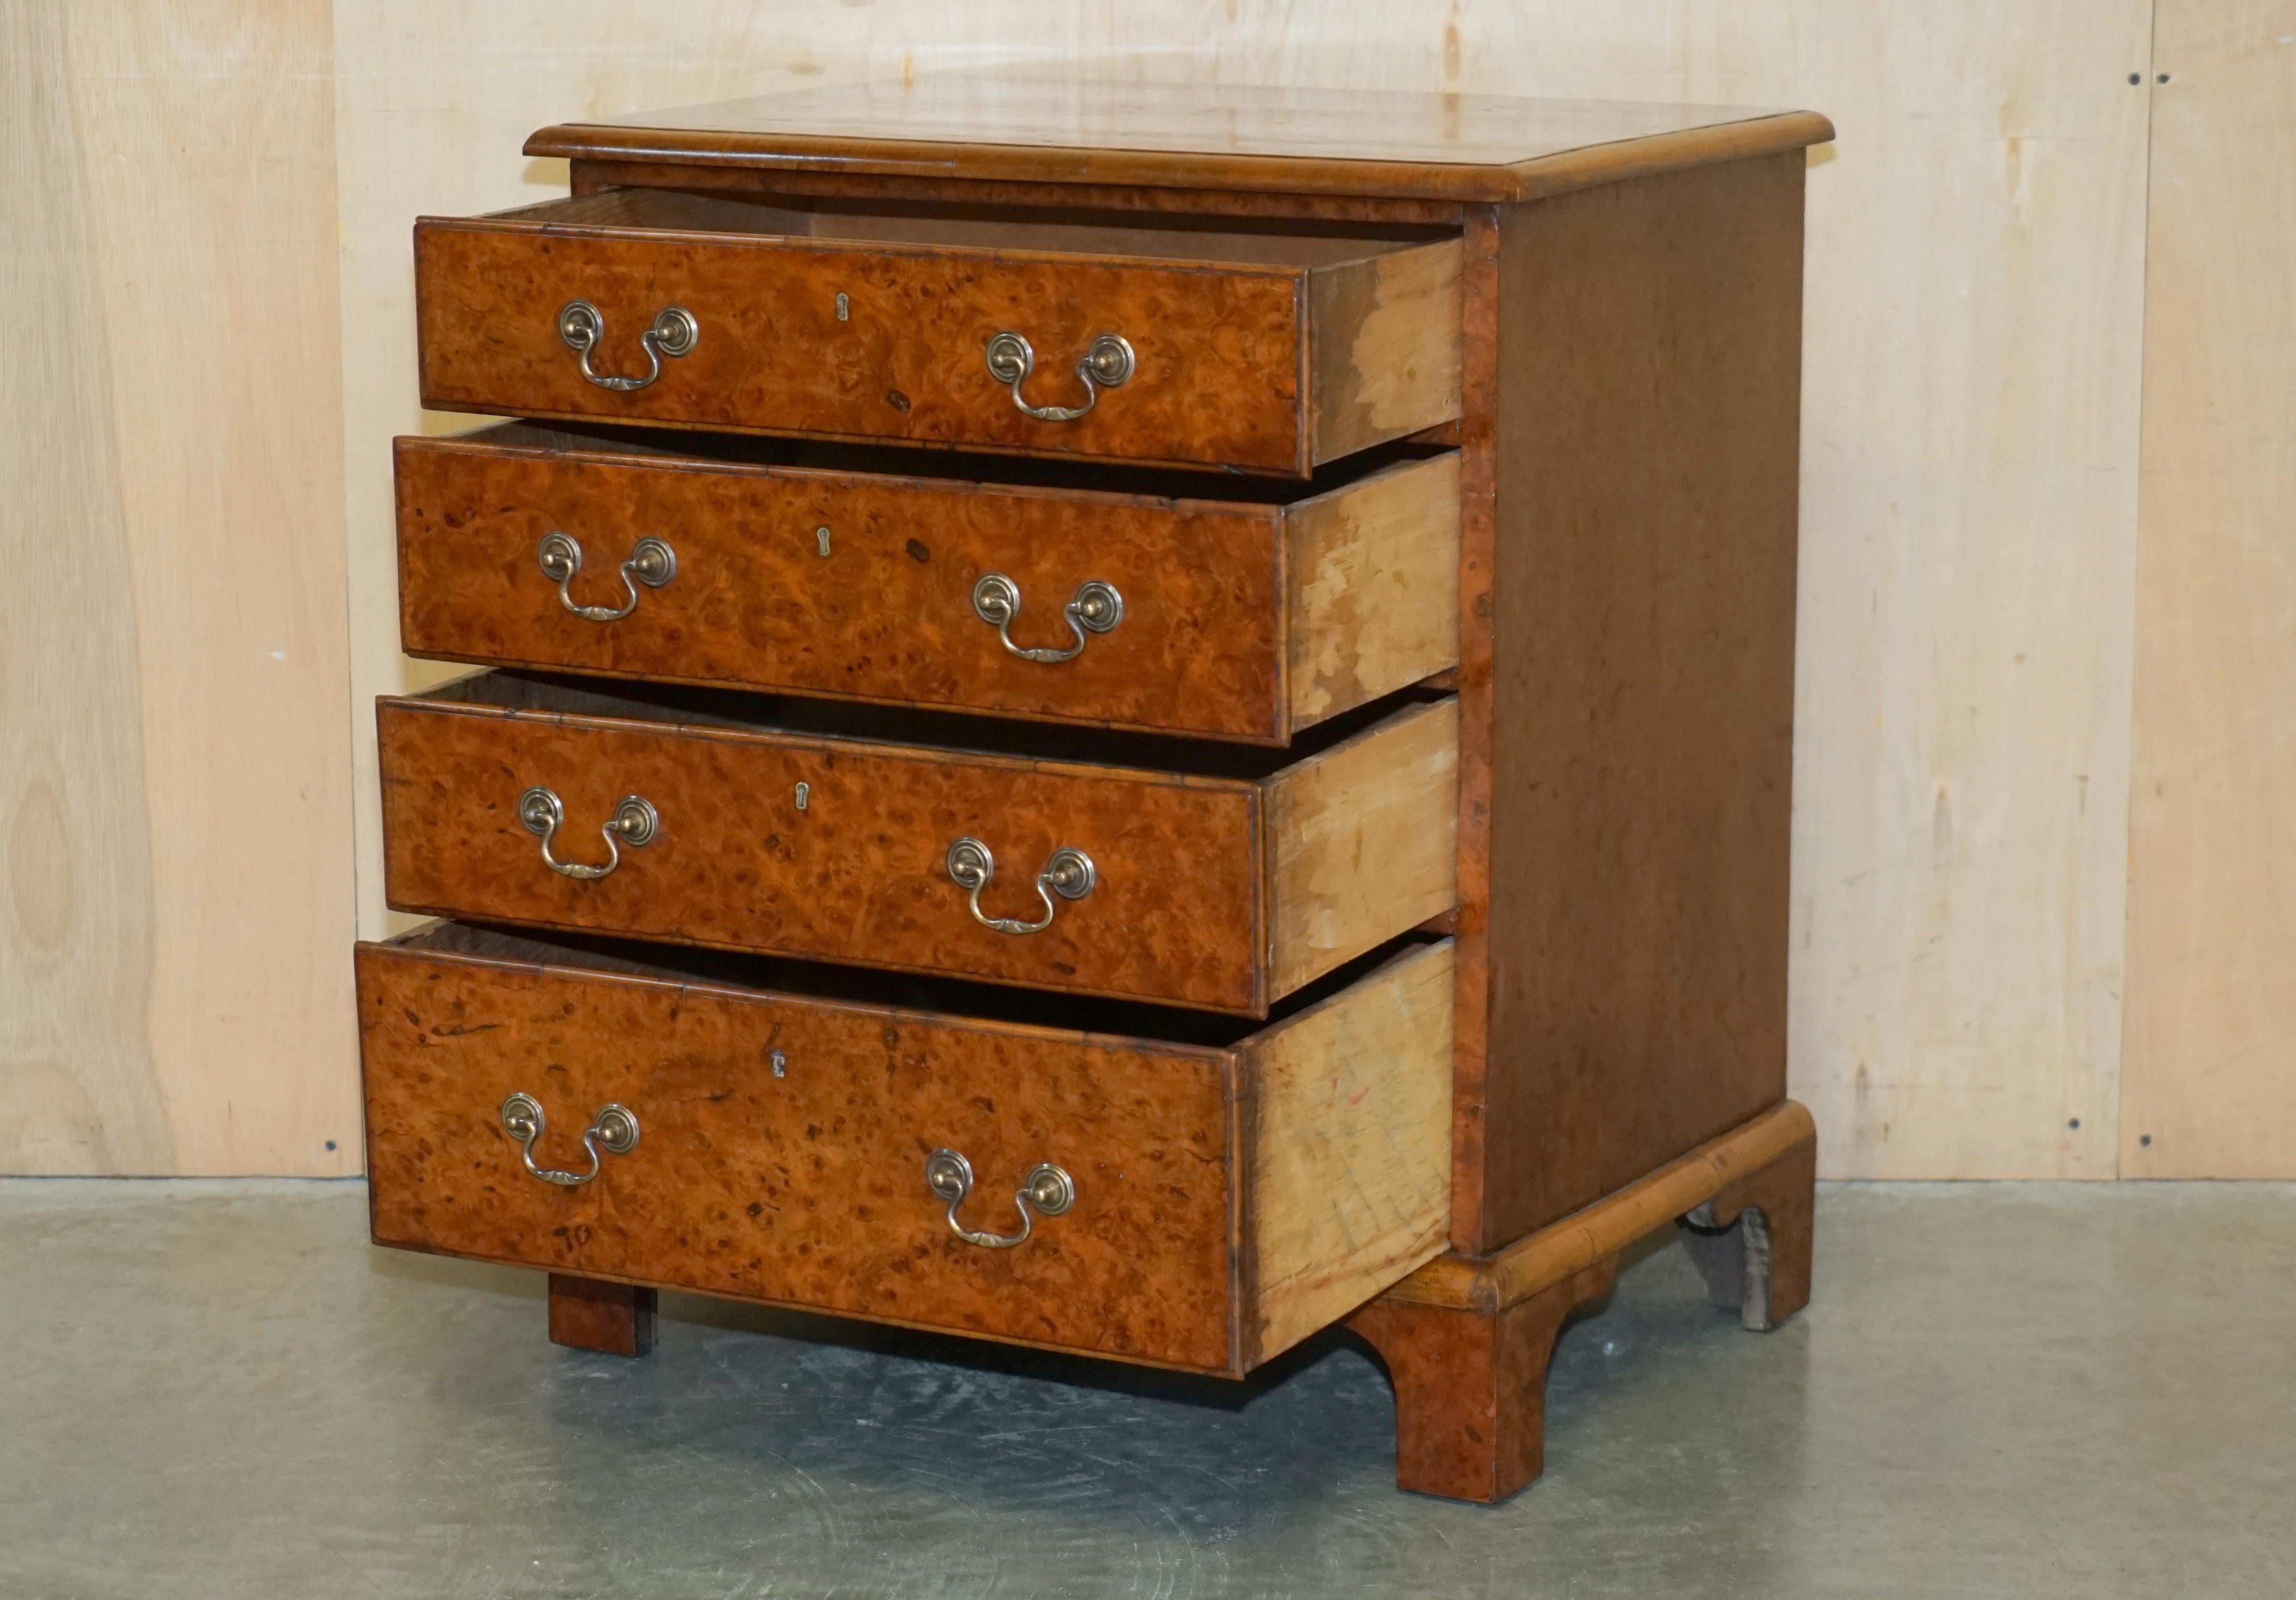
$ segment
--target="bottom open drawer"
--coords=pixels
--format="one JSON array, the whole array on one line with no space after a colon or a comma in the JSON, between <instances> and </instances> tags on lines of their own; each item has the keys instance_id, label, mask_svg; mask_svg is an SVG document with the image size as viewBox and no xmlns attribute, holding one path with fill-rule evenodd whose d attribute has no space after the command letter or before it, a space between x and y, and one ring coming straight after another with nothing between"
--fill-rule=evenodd
<instances>
[{"instance_id":1,"label":"bottom open drawer","mask_svg":"<svg viewBox=\"0 0 2296 1600\"><path fill-rule=\"evenodd\" d=\"M1448 1225L1452 943L1424 943L1335 975L1259 1026L1190 1013L691 952L575 947L443 922L357 951L373 1232L377 1243L811 1309L1172 1367L1238 1376L1340 1317L1442 1251Z\"/></svg>"}]
</instances>

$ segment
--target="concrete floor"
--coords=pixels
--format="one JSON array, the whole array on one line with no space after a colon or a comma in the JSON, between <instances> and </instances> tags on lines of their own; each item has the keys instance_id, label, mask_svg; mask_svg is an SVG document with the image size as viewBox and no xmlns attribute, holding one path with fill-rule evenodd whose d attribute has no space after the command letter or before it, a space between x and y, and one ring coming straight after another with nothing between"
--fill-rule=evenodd
<instances>
[{"instance_id":1,"label":"concrete floor","mask_svg":"<svg viewBox=\"0 0 2296 1600\"><path fill-rule=\"evenodd\" d=\"M1565 1334L1551 1380L1547 1476L1506 1506L1484 1510L1400 1494L1391 1487L1392 1407L1382 1372L1359 1347L1328 1335L1242 1388L667 1296L657 1351L637 1364L552 1348L544 1340L539 1276L372 1250L359 1186L12 1180L0 1184L0 1588L4 1596L2278 1596L2296 1593L2296 1187L1850 1186L1821 1195L1816 1304L1780 1334L1752 1336L1706 1306L1678 1245L1638 1258L1606 1312Z\"/></svg>"}]
</instances>

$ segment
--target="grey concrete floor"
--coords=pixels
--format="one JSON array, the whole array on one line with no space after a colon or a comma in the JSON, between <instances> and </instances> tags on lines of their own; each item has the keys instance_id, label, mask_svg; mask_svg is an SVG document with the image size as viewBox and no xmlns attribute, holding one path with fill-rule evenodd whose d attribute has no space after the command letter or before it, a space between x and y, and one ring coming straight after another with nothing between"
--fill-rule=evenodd
<instances>
[{"instance_id":1,"label":"grey concrete floor","mask_svg":"<svg viewBox=\"0 0 2296 1600\"><path fill-rule=\"evenodd\" d=\"M1391 1487L1392 1407L1382 1372L1359 1346L1327 1335L1242 1387L667 1296L656 1353L636 1364L547 1345L537 1276L371 1249L360 1186L12 1180L0 1184L0 1588L5 1596L2291 1596L2296 1586L2296 1187L1849 1186L1822 1193L1815 1305L1777 1335L1749 1335L1707 1306L1678 1245L1639 1256L1607 1310L1565 1333L1550 1384L1547 1476L1496 1510L1401 1495Z\"/></svg>"}]
</instances>

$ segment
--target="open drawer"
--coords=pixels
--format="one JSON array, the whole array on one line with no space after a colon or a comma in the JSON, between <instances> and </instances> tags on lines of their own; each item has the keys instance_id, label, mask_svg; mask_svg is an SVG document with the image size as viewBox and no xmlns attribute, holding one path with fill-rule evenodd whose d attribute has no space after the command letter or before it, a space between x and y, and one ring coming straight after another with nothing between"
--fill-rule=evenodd
<instances>
[{"instance_id":1,"label":"open drawer","mask_svg":"<svg viewBox=\"0 0 2296 1600\"><path fill-rule=\"evenodd\" d=\"M1000 480L987 479L985 458L775 439L680 436L676 453L633 436L504 424L459 437L399 438L396 460L402 646L419 657L957 709L1281 744L1315 722L1452 667L1457 663L1458 463L1448 452L1293 482L1004 459Z\"/></svg>"},{"instance_id":2,"label":"open drawer","mask_svg":"<svg viewBox=\"0 0 2296 1600\"><path fill-rule=\"evenodd\" d=\"M605 692L564 681L491 672L378 706L387 899L401 910L752 951L1265 1016L1272 1001L1455 905L1457 713L1451 697L1380 703L1324 723L1288 751L695 690Z\"/></svg>"},{"instance_id":3,"label":"open drawer","mask_svg":"<svg viewBox=\"0 0 2296 1600\"><path fill-rule=\"evenodd\" d=\"M1104 1002L1029 1000L1055 1027L947 1009L1001 997L922 984L930 1008L868 1003L832 969L749 961L740 982L704 952L679 969L446 923L357 953L373 1232L376 1243L759 1301L1235 1376L1344 1315L1443 1250L1448 1220L1452 944L1419 944L1263 1027Z\"/></svg>"},{"instance_id":4,"label":"open drawer","mask_svg":"<svg viewBox=\"0 0 2296 1600\"><path fill-rule=\"evenodd\" d=\"M1457 418L1461 367L1461 246L1457 237L1373 237L1194 226L1052 222L974 210L964 217L765 203L652 190L611 190L491 216L420 220L415 235L422 400L431 408L895 441L1228 468L1304 478L1319 463Z\"/></svg>"}]
</instances>

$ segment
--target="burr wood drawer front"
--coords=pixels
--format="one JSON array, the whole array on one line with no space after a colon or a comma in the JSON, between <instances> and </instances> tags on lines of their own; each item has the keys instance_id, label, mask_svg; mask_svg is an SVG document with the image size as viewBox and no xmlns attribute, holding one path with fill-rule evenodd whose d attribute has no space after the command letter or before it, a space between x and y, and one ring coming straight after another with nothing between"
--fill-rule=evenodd
<instances>
[{"instance_id":1,"label":"burr wood drawer front","mask_svg":"<svg viewBox=\"0 0 2296 1600\"><path fill-rule=\"evenodd\" d=\"M818 733L862 727L864 707L682 692L675 708L510 673L483 673L427 695L378 706L387 897L398 910L789 955L1263 1016L1273 1000L1453 906L1456 702L1444 698L1326 723L1308 754L1240 746L1189 747L1217 771L1155 770L1090 755L1179 755L1163 741L1023 723L972 725L990 750ZM921 713L881 713L873 722L895 731L940 731ZM701 700L742 714L703 718Z\"/></svg>"},{"instance_id":2,"label":"burr wood drawer front","mask_svg":"<svg viewBox=\"0 0 2296 1600\"><path fill-rule=\"evenodd\" d=\"M422 402L434 408L893 441L1232 468L1298 476L1349 453L1454 420L1459 412L1461 244L1453 237L1385 238L804 209L650 190L611 190L487 217L421 220L414 236Z\"/></svg>"},{"instance_id":3,"label":"burr wood drawer front","mask_svg":"<svg viewBox=\"0 0 2296 1600\"><path fill-rule=\"evenodd\" d=\"M461 437L399 439L397 478L402 643L416 656L941 707L1269 742L1456 665L1458 466L1452 453L1405 461L1320 491L1265 481L1251 498L1211 500L914 476L943 458L930 454L901 471L870 452L872 470L786 463L824 453L766 440L708 456L647 451L605 438L507 424Z\"/></svg>"},{"instance_id":4,"label":"burr wood drawer front","mask_svg":"<svg viewBox=\"0 0 2296 1600\"><path fill-rule=\"evenodd\" d=\"M443 923L357 952L373 1229L377 1243L768 1302L1206 1371L1239 1374L1336 1318L1441 1252L1448 1226L1450 943L1418 946L1324 1000L1226 1044L984 1021L742 986Z\"/></svg>"}]
</instances>

